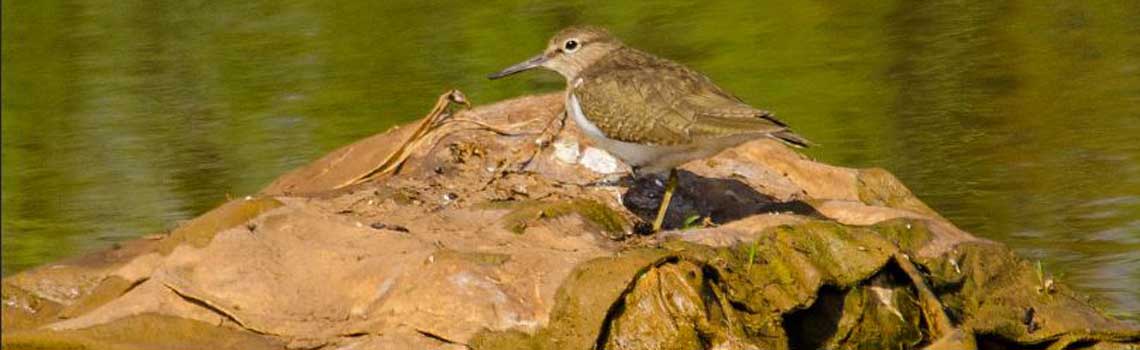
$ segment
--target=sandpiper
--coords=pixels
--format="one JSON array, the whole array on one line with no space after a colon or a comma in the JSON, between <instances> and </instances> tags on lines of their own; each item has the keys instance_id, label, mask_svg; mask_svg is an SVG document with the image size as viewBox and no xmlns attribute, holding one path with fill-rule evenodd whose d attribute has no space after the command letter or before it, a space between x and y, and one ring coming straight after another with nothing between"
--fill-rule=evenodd
<instances>
[{"instance_id":1,"label":"sandpiper","mask_svg":"<svg viewBox=\"0 0 1140 350\"><path fill-rule=\"evenodd\" d=\"M636 176L669 172L664 194L653 224L653 232L660 231L673 193L678 183L676 167L693 160L709 157L727 148L762 137L770 137L796 147L807 147L810 142L789 130L788 126L767 111L754 108L717 86L707 77L678 63L629 47L603 29L592 27L570 27L556 34L541 54L488 76L495 79L538 67L556 71L567 80L566 109L580 129L600 147L630 165Z\"/></svg>"}]
</instances>

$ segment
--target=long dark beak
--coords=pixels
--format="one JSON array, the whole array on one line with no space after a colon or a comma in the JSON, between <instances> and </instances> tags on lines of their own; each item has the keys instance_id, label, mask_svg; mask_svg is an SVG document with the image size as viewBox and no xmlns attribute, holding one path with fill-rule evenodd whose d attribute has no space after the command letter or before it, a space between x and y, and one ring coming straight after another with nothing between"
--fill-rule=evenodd
<instances>
[{"instance_id":1,"label":"long dark beak","mask_svg":"<svg viewBox=\"0 0 1140 350\"><path fill-rule=\"evenodd\" d=\"M511 66L498 72L488 75L488 79L494 80L520 72L538 67L549 59L545 54L540 54L522 62Z\"/></svg>"}]
</instances>

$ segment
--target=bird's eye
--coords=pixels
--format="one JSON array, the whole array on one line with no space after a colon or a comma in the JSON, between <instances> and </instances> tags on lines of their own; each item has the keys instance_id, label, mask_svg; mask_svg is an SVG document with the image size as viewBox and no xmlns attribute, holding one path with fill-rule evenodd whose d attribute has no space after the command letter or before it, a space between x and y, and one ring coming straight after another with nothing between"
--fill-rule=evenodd
<instances>
[{"instance_id":1,"label":"bird's eye","mask_svg":"<svg viewBox=\"0 0 1140 350\"><path fill-rule=\"evenodd\" d=\"M567 40L564 44L564 50L567 52L572 52L576 50L580 47L580 45L578 41L574 39L569 39L571 40Z\"/></svg>"}]
</instances>

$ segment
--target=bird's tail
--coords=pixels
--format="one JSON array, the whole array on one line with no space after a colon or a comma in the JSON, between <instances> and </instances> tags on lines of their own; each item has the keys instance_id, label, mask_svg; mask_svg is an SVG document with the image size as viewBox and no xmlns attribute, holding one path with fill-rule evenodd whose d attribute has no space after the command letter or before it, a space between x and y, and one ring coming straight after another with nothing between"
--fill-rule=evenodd
<instances>
[{"instance_id":1,"label":"bird's tail","mask_svg":"<svg viewBox=\"0 0 1140 350\"><path fill-rule=\"evenodd\" d=\"M791 146L799 148L807 148L811 146L818 145L797 134L788 130L784 130L786 131L781 131L770 134L770 136L779 140Z\"/></svg>"}]
</instances>

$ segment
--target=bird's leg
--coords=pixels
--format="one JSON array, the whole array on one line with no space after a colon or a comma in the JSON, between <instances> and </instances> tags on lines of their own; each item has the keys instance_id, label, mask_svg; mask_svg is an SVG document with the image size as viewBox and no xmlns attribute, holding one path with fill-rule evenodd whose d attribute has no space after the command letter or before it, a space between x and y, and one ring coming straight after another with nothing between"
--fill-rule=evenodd
<instances>
[{"instance_id":1,"label":"bird's leg","mask_svg":"<svg viewBox=\"0 0 1140 350\"><path fill-rule=\"evenodd\" d=\"M671 169L666 185L664 194L661 201L656 218L653 225L653 232L660 232L662 228L667 211L674 191L678 184L678 174L676 169Z\"/></svg>"}]
</instances>

